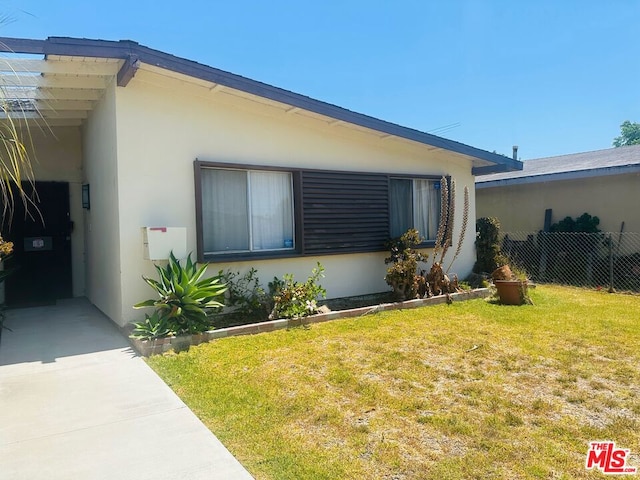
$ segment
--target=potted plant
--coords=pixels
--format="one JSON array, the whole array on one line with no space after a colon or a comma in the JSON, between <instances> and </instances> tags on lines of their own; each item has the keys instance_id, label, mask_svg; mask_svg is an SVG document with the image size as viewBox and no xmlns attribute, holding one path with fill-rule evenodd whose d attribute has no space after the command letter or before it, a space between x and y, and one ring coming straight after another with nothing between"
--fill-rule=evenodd
<instances>
[{"instance_id":1,"label":"potted plant","mask_svg":"<svg viewBox=\"0 0 640 480\"><path fill-rule=\"evenodd\" d=\"M528 294L528 279L525 272L515 269L512 270L509 265L503 265L492 272L492 278L497 291L500 303L507 305L514 305L533 304Z\"/></svg>"},{"instance_id":2,"label":"potted plant","mask_svg":"<svg viewBox=\"0 0 640 480\"><path fill-rule=\"evenodd\" d=\"M12 255L13 249L13 242L5 241L0 235L0 285L14 270L4 270L4 261ZM1 339L3 329L11 330L4 325L5 316L4 315L4 304L0 304L0 341Z\"/></svg>"}]
</instances>

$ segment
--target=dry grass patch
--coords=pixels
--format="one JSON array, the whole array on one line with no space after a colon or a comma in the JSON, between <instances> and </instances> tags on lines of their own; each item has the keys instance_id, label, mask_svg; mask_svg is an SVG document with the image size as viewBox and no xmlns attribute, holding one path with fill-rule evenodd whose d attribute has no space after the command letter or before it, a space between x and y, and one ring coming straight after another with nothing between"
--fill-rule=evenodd
<instances>
[{"instance_id":1,"label":"dry grass patch","mask_svg":"<svg viewBox=\"0 0 640 480\"><path fill-rule=\"evenodd\" d=\"M598 473L584 471L584 460L589 440L611 439L635 453L640 452L640 298L558 287L539 287L533 294L535 306L505 307L481 300L380 314L253 336L223 339L182 353L150 358L149 362L257 479L313 479L374 478L378 479L465 478L600 478Z\"/></svg>"}]
</instances>

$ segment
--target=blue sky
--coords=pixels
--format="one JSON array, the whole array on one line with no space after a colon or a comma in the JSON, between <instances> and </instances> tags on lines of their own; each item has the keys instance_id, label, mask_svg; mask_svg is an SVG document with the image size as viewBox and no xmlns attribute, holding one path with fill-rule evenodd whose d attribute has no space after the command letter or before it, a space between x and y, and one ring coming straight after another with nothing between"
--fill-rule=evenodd
<instances>
[{"instance_id":1,"label":"blue sky","mask_svg":"<svg viewBox=\"0 0 640 480\"><path fill-rule=\"evenodd\" d=\"M526 159L609 148L623 120L640 121L640 67L638 43L640 35L640 0L487 1L394 1L326 0L319 2L272 0L268 2L242 0L167 2L140 0L97 2L84 0L0 0L0 11L14 20L0 27L0 35L42 39L53 35L117 40L126 39L396 123L429 132L484 149L510 155L512 144L520 146L520 159Z\"/></svg>"}]
</instances>

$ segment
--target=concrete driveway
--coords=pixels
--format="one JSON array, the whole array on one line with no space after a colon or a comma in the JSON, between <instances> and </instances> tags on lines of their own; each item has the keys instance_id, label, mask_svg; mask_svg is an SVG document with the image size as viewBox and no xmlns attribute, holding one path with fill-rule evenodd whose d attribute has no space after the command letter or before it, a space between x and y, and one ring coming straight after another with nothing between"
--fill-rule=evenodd
<instances>
[{"instance_id":1,"label":"concrete driveway","mask_svg":"<svg viewBox=\"0 0 640 480\"><path fill-rule=\"evenodd\" d=\"M140 480L147 479L248 479L252 478L218 440L135 353L114 325L85 299L72 299L50 306L8 311L6 325L14 331L4 331L0 345L0 478L13 480L96 479Z\"/></svg>"}]
</instances>

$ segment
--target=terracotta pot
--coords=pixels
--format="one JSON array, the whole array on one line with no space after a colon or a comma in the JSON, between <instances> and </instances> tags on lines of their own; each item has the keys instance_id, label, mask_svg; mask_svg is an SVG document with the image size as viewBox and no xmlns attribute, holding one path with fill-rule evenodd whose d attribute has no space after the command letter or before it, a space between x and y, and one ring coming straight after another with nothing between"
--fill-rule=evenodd
<instances>
[{"instance_id":1,"label":"terracotta pot","mask_svg":"<svg viewBox=\"0 0 640 480\"><path fill-rule=\"evenodd\" d=\"M527 292L527 282L519 280L495 280L494 283L497 289L500 300L500 303L507 305L521 305L525 303L525 299Z\"/></svg>"}]
</instances>

